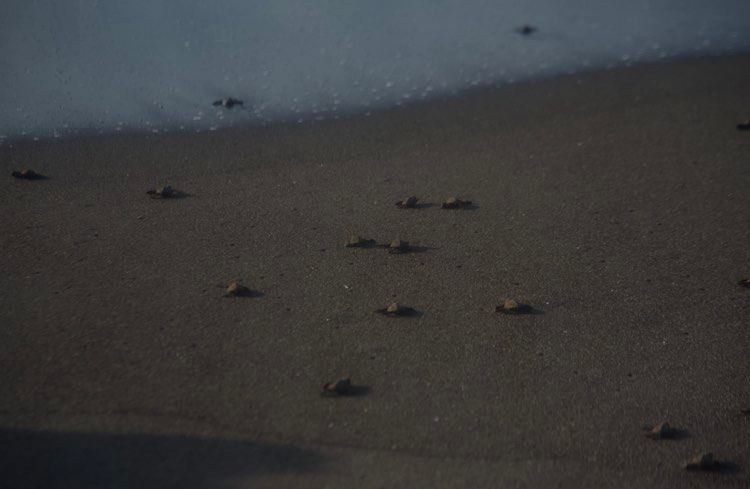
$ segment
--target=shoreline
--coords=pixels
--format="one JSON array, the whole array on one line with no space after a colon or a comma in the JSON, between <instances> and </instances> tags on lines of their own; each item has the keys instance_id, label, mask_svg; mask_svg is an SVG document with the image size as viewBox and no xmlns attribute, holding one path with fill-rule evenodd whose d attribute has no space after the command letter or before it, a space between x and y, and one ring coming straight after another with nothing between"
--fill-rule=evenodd
<instances>
[{"instance_id":1,"label":"shoreline","mask_svg":"<svg viewBox=\"0 0 750 489\"><path fill-rule=\"evenodd\" d=\"M419 487L477 485L592 487L740 487L748 483L750 420L739 411L750 404L748 294L736 281L750 274L748 133L735 130L750 105L750 55L688 60L558 77L336 121L191 134L113 136L0 146L2 228L0 350L6 368L0 379L0 472L12 487L50 482L43 477L104 483L114 478L145 486L343 485ZM342 245L354 233L383 242L399 237L427 251L394 256L377 249L348 249ZM680 469L680 462L704 450L738 466L733 473L693 474ZM343 376L368 389L365 396L340 399L320 398L321 384ZM655 442L645 437L641 426L666 420L690 437ZM529 303L544 314L513 317L493 313L505 296ZM393 319L372 312L395 300L420 310L420 317ZM262 297L226 299L221 286L239 278ZM167 183L189 195L185 199L153 201L144 192ZM475 210L445 211L438 204L451 194L474 201ZM51 178L45 181L18 181L8 175L27 166ZM394 202L413 194L432 207L397 210ZM59 449L75 454L65 462L52 459ZM81 461L99 456L97 467Z\"/></svg>"},{"instance_id":2,"label":"shoreline","mask_svg":"<svg viewBox=\"0 0 750 489\"><path fill-rule=\"evenodd\" d=\"M342 124L352 121L366 120L370 117L407 110L417 110L421 107L437 105L476 96L492 96L494 92L511 90L517 87L533 86L540 83L555 83L565 79L582 77L587 78L600 74L614 72L627 72L643 68L689 64L693 62L704 64L712 60L740 59L749 56L747 52L731 51L727 53L716 53L707 55L686 54L673 56L666 59L640 61L624 64L612 64L603 67L586 69L581 71L539 75L516 79L511 82L495 82L467 88L453 93L446 93L425 98L418 98L411 101L385 107L377 107L339 114L335 117L319 119L307 113L304 122L300 123L292 118L270 122L248 122L215 129L181 129L177 127L171 129L154 132L143 130L117 130L114 126L110 132L93 129L76 129L74 133L62 137L47 136L17 135L13 138L5 137L0 140L0 148L4 146L11 148L15 145L27 145L50 144L106 138L156 138L198 135L209 135L218 133L272 130L288 130L301 127L315 127L321 124ZM225 112L230 115L233 108Z\"/></svg>"}]
</instances>

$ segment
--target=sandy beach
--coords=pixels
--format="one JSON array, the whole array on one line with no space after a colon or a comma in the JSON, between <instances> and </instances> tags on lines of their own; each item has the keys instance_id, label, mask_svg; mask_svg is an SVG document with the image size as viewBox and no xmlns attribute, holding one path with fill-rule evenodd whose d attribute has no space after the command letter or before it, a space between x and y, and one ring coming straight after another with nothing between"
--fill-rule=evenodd
<instances>
[{"instance_id":1,"label":"sandy beach","mask_svg":"<svg viewBox=\"0 0 750 489\"><path fill-rule=\"evenodd\" d=\"M5 487L727 487L750 486L750 382L750 290L737 285L750 271L750 133L735 126L750 117L750 55L686 60L559 77L333 121L189 134L123 135L0 145L0 359L0 479ZM398 254L343 246L352 234L386 243L397 237L422 248L421 252ZM711 473L685 471L683 461L709 451L725 466ZM321 397L323 383L348 376L359 390L355 396ZM682 432L678 440L650 440L642 428L664 420ZM536 314L512 316L494 312L507 296L534 306ZM373 312L394 300L418 310L417 317L391 318ZM150 199L145 191L167 184L187 194L183 199ZM236 279L257 293L255 297L224 298L224 287ZM442 210L439 204L452 194L473 201L473 210ZM50 178L38 181L15 180L10 172L29 167ZM397 209L395 201L416 194L422 208Z\"/></svg>"}]
</instances>

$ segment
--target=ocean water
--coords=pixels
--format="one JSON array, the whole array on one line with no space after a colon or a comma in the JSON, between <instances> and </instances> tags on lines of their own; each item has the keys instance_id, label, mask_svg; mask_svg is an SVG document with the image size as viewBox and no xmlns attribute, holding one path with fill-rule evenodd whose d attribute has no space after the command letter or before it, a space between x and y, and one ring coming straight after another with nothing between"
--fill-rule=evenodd
<instances>
[{"instance_id":1,"label":"ocean water","mask_svg":"<svg viewBox=\"0 0 750 489\"><path fill-rule=\"evenodd\" d=\"M501 86L534 78L691 56L727 54L750 50L750 0L290 0L3 0L0 4L0 145L24 138L47 139L74 135L131 132L209 131L237 125L288 122L309 123L454 94L474 87ZM226 96L241 99L245 105L228 110L211 103ZM516 28L529 24L538 29L529 35L518 33Z\"/></svg>"}]
</instances>

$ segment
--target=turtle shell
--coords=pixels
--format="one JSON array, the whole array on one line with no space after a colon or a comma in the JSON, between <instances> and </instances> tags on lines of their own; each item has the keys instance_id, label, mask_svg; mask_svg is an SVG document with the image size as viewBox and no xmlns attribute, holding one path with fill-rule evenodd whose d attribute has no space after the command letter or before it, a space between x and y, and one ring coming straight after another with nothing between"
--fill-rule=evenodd
<instances>
[{"instance_id":1,"label":"turtle shell","mask_svg":"<svg viewBox=\"0 0 750 489\"><path fill-rule=\"evenodd\" d=\"M687 461L683 467L687 470L695 470L708 471L715 470L719 468L721 464L715 460L713 454L709 452L703 453L692 458Z\"/></svg>"},{"instance_id":2,"label":"turtle shell","mask_svg":"<svg viewBox=\"0 0 750 489\"><path fill-rule=\"evenodd\" d=\"M156 192L159 195L163 198L168 198L173 197L175 193L172 187L168 185L166 185L157 189Z\"/></svg>"},{"instance_id":3,"label":"turtle shell","mask_svg":"<svg viewBox=\"0 0 750 489\"><path fill-rule=\"evenodd\" d=\"M332 382L325 383L323 386L323 395L330 396L336 396L345 395L349 393L352 386L351 382L349 378L343 378Z\"/></svg>"},{"instance_id":4,"label":"turtle shell","mask_svg":"<svg viewBox=\"0 0 750 489\"><path fill-rule=\"evenodd\" d=\"M19 179L36 180L45 179L46 177L38 173L31 169L26 169L21 171L13 171L12 176Z\"/></svg>"},{"instance_id":5,"label":"turtle shell","mask_svg":"<svg viewBox=\"0 0 750 489\"><path fill-rule=\"evenodd\" d=\"M168 185L163 186L158 188L154 190L149 190L147 193L153 198L157 198L164 199L177 197L178 193L172 187Z\"/></svg>"},{"instance_id":6,"label":"turtle shell","mask_svg":"<svg viewBox=\"0 0 750 489\"><path fill-rule=\"evenodd\" d=\"M646 435L648 437L652 439L664 439L671 438L673 434L673 430L668 422L660 422L652 427Z\"/></svg>"},{"instance_id":7,"label":"turtle shell","mask_svg":"<svg viewBox=\"0 0 750 489\"><path fill-rule=\"evenodd\" d=\"M390 253L403 253L409 251L410 247L408 242L398 239L394 239L389 243L388 247Z\"/></svg>"},{"instance_id":8,"label":"turtle shell","mask_svg":"<svg viewBox=\"0 0 750 489\"><path fill-rule=\"evenodd\" d=\"M214 101L212 105L215 106L221 106L230 109L234 106L237 105L241 106L245 104L243 101L229 97Z\"/></svg>"},{"instance_id":9,"label":"turtle shell","mask_svg":"<svg viewBox=\"0 0 750 489\"><path fill-rule=\"evenodd\" d=\"M252 295L252 292L249 288L242 285L237 282L231 282L227 287L224 296L227 297L248 297Z\"/></svg>"},{"instance_id":10,"label":"turtle shell","mask_svg":"<svg viewBox=\"0 0 750 489\"><path fill-rule=\"evenodd\" d=\"M374 240L370 239L363 238L355 235L350 238L345 244L345 247L367 247L372 245L376 242Z\"/></svg>"},{"instance_id":11,"label":"turtle shell","mask_svg":"<svg viewBox=\"0 0 750 489\"><path fill-rule=\"evenodd\" d=\"M507 298L502 305L496 307L496 312L506 314L529 314L534 310L531 306L517 302L516 300L511 298Z\"/></svg>"},{"instance_id":12,"label":"turtle shell","mask_svg":"<svg viewBox=\"0 0 750 489\"><path fill-rule=\"evenodd\" d=\"M417 311L413 308L402 305L397 302L391 302L386 308L377 310L380 314L396 317L404 316L408 316L415 315Z\"/></svg>"},{"instance_id":13,"label":"turtle shell","mask_svg":"<svg viewBox=\"0 0 750 489\"><path fill-rule=\"evenodd\" d=\"M442 209L456 209L465 208L471 206L471 201L465 201L453 196L446 199L441 206Z\"/></svg>"},{"instance_id":14,"label":"turtle shell","mask_svg":"<svg viewBox=\"0 0 750 489\"><path fill-rule=\"evenodd\" d=\"M396 202L396 206L400 208L415 208L418 201L418 198L415 196L410 196L410 197L400 200Z\"/></svg>"}]
</instances>

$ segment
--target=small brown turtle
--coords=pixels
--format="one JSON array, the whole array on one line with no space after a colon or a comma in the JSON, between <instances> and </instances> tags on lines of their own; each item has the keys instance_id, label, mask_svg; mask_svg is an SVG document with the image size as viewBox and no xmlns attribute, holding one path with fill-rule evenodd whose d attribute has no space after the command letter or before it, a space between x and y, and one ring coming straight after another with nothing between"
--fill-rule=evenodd
<instances>
[{"instance_id":1,"label":"small brown turtle","mask_svg":"<svg viewBox=\"0 0 750 489\"><path fill-rule=\"evenodd\" d=\"M655 440L668 439L673 438L675 434L675 430L672 429L668 422L661 422L648 429L648 433L646 435L647 437Z\"/></svg>"},{"instance_id":2,"label":"small brown turtle","mask_svg":"<svg viewBox=\"0 0 750 489\"><path fill-rule=\"evenodd\" d=\"M750 277L749 277L738 281L738 285L739 285L746 288L750 288Z\"/></svg>"},{"instance_id":3,"label":"small brown turtle","mask_svg":"<svg viewBox=\"0 0 750 489\"><path fill-rule=\"evenodd\" d=\"M515 29L516 32L526 36L530 35L538 30L536 27L526 24Z\"/></svg>"},{"instance_id":4,"label":"small brown turtle","mask_svg":"<svg viewBox=\"0 0 750 489\"><path fill-rule=\"evenodd\" d=\"M415 196L411 196L409 197L398 201L395 205L400 208L416 208L418 200L419 199Z\"/></svg>"},{"instance_id":5,"label":"small brown turtle","mask_svg":"<svg viewBox=\"0 0 750 489\"><path fill-rule=\"evenodd\" d=\"M413 308L401 305L397 302L392 302L385 308L376 310L378 313L389 316L394 317L399 317L410 316L414 315L418 312Z\"/></svg>"},{"instance_id":6,"label":"small brown turtle","mask_svg":"<svg viewBox=\"0 0 750 489\"><path fill-rule=\"evenodd\" d=\"M231 282L227 287L225 292L224 297L250 297L253 295L251 289L236 282Z\"/></svg>"},{"instance_id":7,"label":"small brown turtle","mask_svg":"<svg viewBox=\"0 0 750 489\"><path fill-rule=\"evenodd\" d=\"M410 246L408 242L399 239L395 239L390 242L388 247L389 249L389 253L402 253L410 251Z\"/></svg>"},{"instance_id":8,"label":"small brown turtle","mask_svg":"<svg viewBox=\"0 0 750 489\"><path fill-rule=\"evenodd\" d=\"M748 120L737 124L737 126L736 126L738 130L750 130L750 120Z\"/></svg>"},{"instance_id":9,"label":"small brown turtle","mask_svg":"<svg viewBox=\"0 0 750 489\"><path fill-rule=\"evenodd\" d=\"M345 243L345 247L360 247L358 248L370 247L376 244L375 240L363 238L359 236L354 235Z\"/></svg>"},{"instance_id":10,"label":"small brown turtle","mask_svg":"<svg viewBox=\"0 0 750 489\"><path fill-rule=\"evenodd\" d=\"M229 97L230 98L225 98L217 100L212 103L213 106L221 106L230 109L236 105L239 106L244 106L244 101L240 100Z\"/></svg>"},{"instance_id":11,"label":"small brown turtle","mask_svg":"<svg viewBox=\"0 0 750 489\"><path fill-rule=\"evenodd\" d=\"M332 382L328 382L323 385L323 390L322 395L331 397L340 396L346 395L350 393L352 386L351 382L349 378L343 378Z\"/></svg>"},{"instance_id":12,"label":"small brown turtle","mask_svg":"<svg viewBox=\"0 0 750 489\"><path fill-rule=\"evenodd\" d=\"M517 302L517 301L511 298L505 299L503 304L496 307L495 311L499 313L506 314L528 314L534 311L531 306Z\"/></svg>"},{"instance_id":13,"label":"small brown turtle","mask_svg":"<svg viewBox=\"0 0 750 489\"><path fill-rule=\"evenodd\" d=\"M409 242L398 239L394 239L388 244L379 245L380 248L384 248L388 249L388 252L394 254L407 253L415 249L411 246L407 243Z\"/></svg>"},{"instance_id":14,"label":"small brown turtle","mask_svg":"<svg viewBox=\"0 0 750 489\"><path fill-rule=\"evenodd\" d=\"M458 209L467 208L472 205L472 201L465 201L453 196L448 198L442 203L441 208L444 209Z\"/></svg>"},{"instance_id":15,"label":"small brown turtle","mask_svg":"<svg viewBox=\"0 0 750 489\"><path fill-rule=\"evenodd\" d=\"M48 178L30 169L26 169L21 171L13 171L12 176L19 179L36 180L40 180Z\"/></svg>"},{"instance_id":16,"label":"small brown turtle","mask_svg":"<svg viewBox=\"0 0 750 489\"><path fill-rule=\"evenodd\" d=\"M712 471L721 468L722 464L714 459L713 453L707 452L708 453L703 453L692 458L685 462L684 467L686 470L703 471Z\"/></svg>"},{"instance_id":17,"label":"small brown turtle","mask_svg":"<svg viewBox=\"0 0 750 489\"><path fill-rule=\"evenodd\" d=\"M179 192L175 190L169 185L165 185L156 189L148 190L147 194L151 196L151 198L158 199L163 199L174 198L178 196Z\"/></svg>"}]
</instances>

